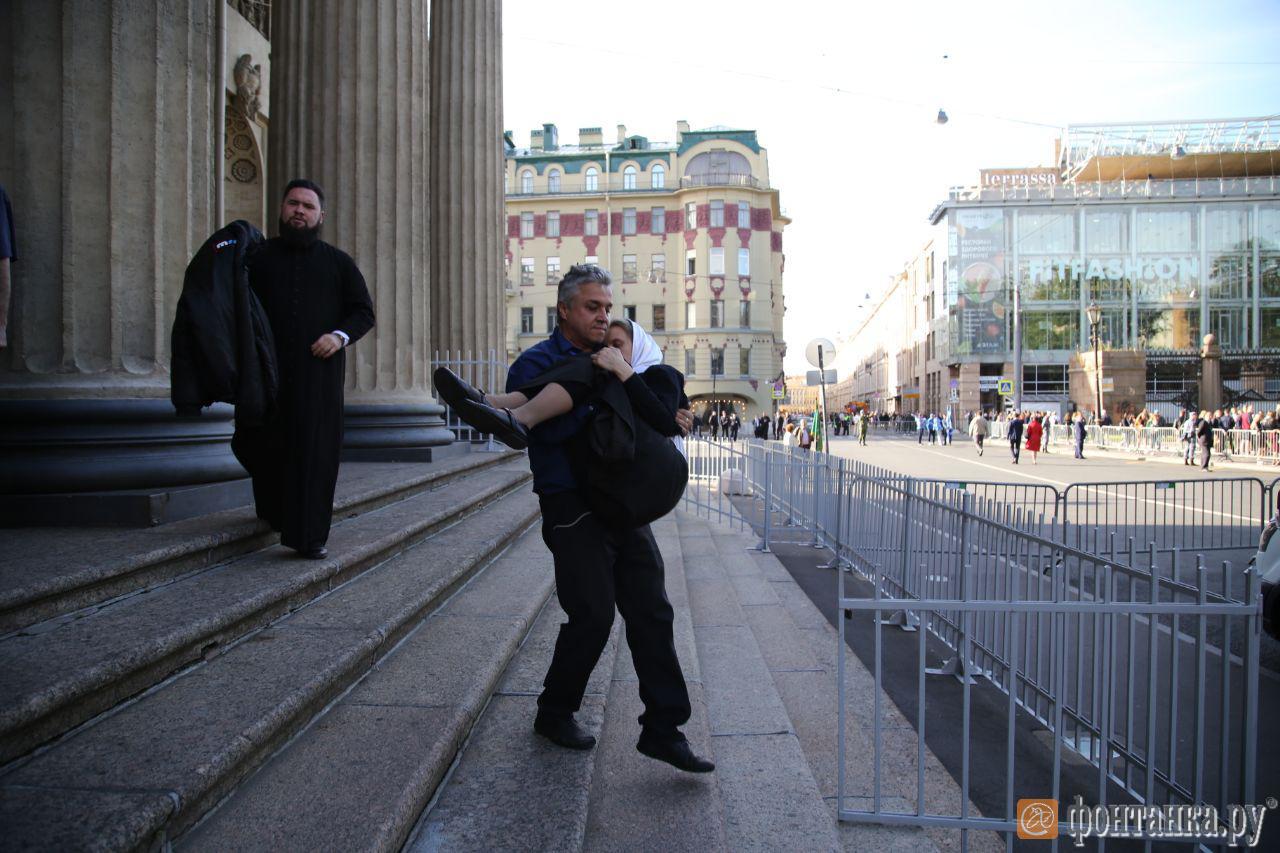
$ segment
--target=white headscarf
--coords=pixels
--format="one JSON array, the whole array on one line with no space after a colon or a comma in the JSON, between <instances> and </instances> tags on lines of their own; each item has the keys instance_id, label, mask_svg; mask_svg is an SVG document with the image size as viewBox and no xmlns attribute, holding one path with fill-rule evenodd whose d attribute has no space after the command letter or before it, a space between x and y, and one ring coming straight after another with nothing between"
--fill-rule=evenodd
<instances>
[{"instance_id":1,"label":"white headscarf","mask_svg":"<svg viewBox=\"0 0 1280 853\"><path fill-rule=\"evenodd\" d=\"M642 373L650 368L663 363L663 355L661 349L651 335L634 320L630 320L632 344L631 368L637 373ZM687 453L682 436L677 435L672 437L673 442L681 453L687 457Z\"/></svg>"}]
</instances>

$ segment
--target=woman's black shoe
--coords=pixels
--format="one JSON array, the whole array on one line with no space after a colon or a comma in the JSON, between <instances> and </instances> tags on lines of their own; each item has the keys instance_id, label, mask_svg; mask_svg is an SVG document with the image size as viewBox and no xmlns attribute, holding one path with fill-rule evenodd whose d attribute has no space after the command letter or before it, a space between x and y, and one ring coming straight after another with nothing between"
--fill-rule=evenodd
<instances>
[{"instance_id":1,"label":"woman's black shoe","mask_svg":"<svg viewBox=\"0 0 1280 853\"><path fill-rule=\"evenodd\" d=\"M436 389L440 397L450 408L457 409L462 400L469 400L476 403L485 404L485 394L467 382L447 368L439 367L433 372L433 378Z\"/></svg>"},{"instance_id":2,"label":"woman's black shoe","mask_svg":"<svg viewBox=\"0 0 1280 853\"><path fill-rule=\"evenodd\" d=\"M516 419L510 409L500 409L464 398L454 409L455 413L465 422L480 432L489 434L509 447L518 450L526 448L528 444L528 429Z\"/></svg>"}]
</instances>

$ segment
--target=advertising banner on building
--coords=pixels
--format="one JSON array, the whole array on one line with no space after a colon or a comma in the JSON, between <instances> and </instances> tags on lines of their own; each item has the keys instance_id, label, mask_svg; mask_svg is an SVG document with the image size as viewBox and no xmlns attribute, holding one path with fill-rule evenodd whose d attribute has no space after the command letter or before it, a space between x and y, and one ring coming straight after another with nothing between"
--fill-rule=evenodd
<instances>
[{"instance_id":1,"label":"advertising banner on building","mask_svg":"<svg viewBox=\"0 0 1280 853\"><path fill-rule=\"evenodd\" d=\"M957 275L956 289L957 297L953 310L953 354L962 355L1004 352L1007 348L1006 338L1005 265L1005 226L1003 210L952 210L949 215L950 274Z\"/></svg>"}]
</instances>

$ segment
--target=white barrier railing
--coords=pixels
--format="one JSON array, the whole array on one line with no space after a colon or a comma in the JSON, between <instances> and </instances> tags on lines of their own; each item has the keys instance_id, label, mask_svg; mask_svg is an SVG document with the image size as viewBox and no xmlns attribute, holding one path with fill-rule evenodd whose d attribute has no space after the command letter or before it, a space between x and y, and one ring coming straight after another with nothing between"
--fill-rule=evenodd
<instances>
[{"instance_id":1,"label":"white barrier railing","mask_svg":"<svg viewBox=\"0 0 1280 853\"><path fill-rule=\"evenodd\" d=\"M1089 449L1128 452L1149 455L1181 456L1186 453L1188 441L1180 429L1171 426L1151 427L1134 427L1086 425L1085 447ZM1235 429L1231 430L1215 429L1213 433L1213 454L1228 460L1280 465L1280 430L1259 431ZM1046 432L1049 447L1069 447L1074 441L1073 426L1057 423ZM991 426L990 440L1005 439L1008 422L993 421ZM1193 438L1189 443L1197 444Z\"/></svg>"}]
</instances>

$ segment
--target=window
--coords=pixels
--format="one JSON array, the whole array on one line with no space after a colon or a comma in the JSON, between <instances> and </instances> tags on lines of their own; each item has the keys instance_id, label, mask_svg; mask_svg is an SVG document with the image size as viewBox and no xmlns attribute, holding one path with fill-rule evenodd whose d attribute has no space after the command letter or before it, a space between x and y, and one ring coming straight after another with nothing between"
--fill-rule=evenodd
<instances>
[{"instance_id":1,"label":"window","mask_svg":"<svg viewBox=\"0 0 1280 853\"><path fill-rule=\"evenodd\" d=\"M561 189L561 172L557 169L553 169L548 172L547 178L548 182L548 193L559 193Z\"/></svg>"},{"instance_id":2,"label":"window","mask_svg":"<svg viewBox=\"0 0 1280 853\"><path fill-rule=\"evenodd\" d=\"M656 189L663 189L665 186L665 169L661 164L655 163L651 169L651 188Z\"/></svg>"},{"instance_id":3,"label":"window","mask_svg":"<svg viewBox=\"0 0 1280 853\"><path fill-rule=\"evenodd\" d=\"M739 325L743 328L749 328L751 325L751 303L746 299L742 299L739 303L740 310L739 313Z\"/></svg>"},{"instance_id":4,"label":"window","mask_svg":"<svg viewBox=\"0 0 1280 853\"><path fill-rule=\"evenodd\" d=\"M657 235L665 233L665 207L655 207L651 209L651 221L650 233Z\"/></svg>"},{"instance_id":5,"label":"window","mask_svg":"<svg viewBox=\"0 0 1280 853\"><path fill-rule=\"evenodd\" d=\"M720 228L724 227L724 204L723 200L713 199L710 204L710 227L715 228Z\"/></svg>"},{"instance_id":6,"label":"window","mask_svg":"<svg viewBox=\"0 0 1280 853\"><path fill-rule=\"evenodd\" d=\"M665 304L654 304L652 311L653 314L651 331L661 331L665 330Z\"/></svg>"},{"instance_id":7,"label":"window","mask_svg":"<svg viewBox=\"0 0 1280 853\"><path fill-rule=\"evenodd\" d=\"M560 237L560 215L558 211L549 211L547 215L546 226L546 236L550 238L556 238Z\"/></svg>"},{"instance_id":8,"label":"window","mask_svg":"<svg viewBox=\"0 0 1280 853\"><path fill-rule=\"evenodd\" d=\"M599 170L594 166L588 166L584 173L584 189L589 192L593 192L598 191L598 184Z\"/></svg>"},{"instance_id":9,"label":"window","mask_svg":"<svg viewBox=\"0 0 1280 853\"><path fill-rule=\"evenodd\" d=\"M722 328L724 325L724 300L720 299L713 299L710 303L710 326L713 328Z\"/></svg>"},{"instance_id":10,"label":"window","mask_svg":"<svg viewBox=\"0 0 1280 853\"><path fill-rule=\"evenodd\" d=\"M561 276L560 258L555 256L548 256L546 264L546 284L551 285L558 284Z\"/></svg>"},{"instance_id":11,"label":"window","mask_svg":"<svg viewBox=\"0 0 1280 853\"><path fill-rule=\"evenodd\" d=\"M695 202L687 202L685 206L685 230L694 230L697 226L696 215L697 217L697 206Z\"/></svg>"},{"instance_id":12,"label":"window","mask_svg":"<svg viewBox=\"0 0 1280 853\"><path fill-rule=\"evenodd\" d=\"M1068 369L1066 365L1025 365L1023 369L1023 393L1030 396L1057 396L1069 394Z\"/></svg>"},{"instance_id":13,"label":"window","mask_svg":"<svg viewBox=\"0 0 1280 853\"><path fill-rule=\"evenodd\" d=\"M688 276L692 276L696 274L696 250L692 249L688 249L686 252L686 263L685 274Z\"/></svg>"},{"instance_id":14,"label":"window","mask_svg":"<svg viewBox=\"0 0 1280 853\"><path fill-rule=\"evenodd\" d=\"M624 283L633 283L637 281L637 255L630 254L622 256L623 280Z\"/></svg>"},{"instance_id":15,"label":"window","mask_svg":"<svg viewBox=\"0 0 1280 853\"><path fill-rule=\"evenodd\" d=\"M685 367L684 372L686 377L695 375L696 357L696 351L692 349L685 349Z\"/></svg>"},{"instance_id":16,"label":"window","mask_svg":"<svg viewBox=\"0 0 1280 853\"><path fill-rule=\"evenodd\" d=\"M636 234L636 208L624 208L623 213L622 235L632 235Z\"/></svg>"},{"instance_id":17,"label":"window","mask_svg":"<svg viewBox=\"0 0 1280 853\"><path fill-rule=\"evenodd\" d=\"M533 307L521 307L521 313L520 330L522 334L529 334L533 333Z\"/></svg>"},{"instance_id":18,"label":"window","mask_svg":"<svg viewBox=\"0 0 1280 853\"><path fill-rule=\"evenodd\" d=\"M548 334L552 333L557 325L558 315L556 305L546 307L546 330Z\"/></svg>"},{"instance_id":19,"label":"window","mask_svg":"<svg viewBox=\"0 0 1280 853\"><path fill-rule=\"evenodd\" d=\"M724 350L722 346L721 348L713 348L711 351L711 374L714 376L724 376Z\"/></svg>"},{"instance_id":20,"label":"window","mask_svg":"<svg viewBox=\"0 0 1280 853\"><path fill-rule=\"evenodd\" d=\"M723 247L711 247L709 255L709 269L708 271L710 275L724 275L725 270L724 261L724 251Z\"/></svg>"},{"instance_id":21,"label":"window","mask_svg":"<svg viewBox=\"0 0 1280 853\"><path fill-rule=\"evenodd\" d=\"M587 236L596 236L599 232L599 219L597 210L586 210L584 216L584 234Z\"/></svg>"},{"instance_id":22,"label":"window","mask_svg":"<svg viewBox=\"0 0 1280 853\"><path fill-rule=\"evenodd\" d=\"M738 251L738 276L750 276L750 250L747 248L740 248Z\"/></svg>"},{"instance_id":23,"label":"window","mask_svg":"<svg viewBox=\"0 0 1280 853\"><path fill-rule=\"evenodd\" d=\"M651 270L652 274L651 278L654 283L666 283L665 273L666 267L664 254L653 254L651 257Z\"/></svg>"},{"instance_id":24,"label":"window","mask_svg":"<svg viewBox=\"0 0 1280 853\"><path fill-rule=\"evenodd\" d=\"M1023 333L1024 347L1028 350L1070 350L1077 349L1079 345L1079 311L1028 311L1023 313Z\"/></svg>"},{"instance_id":25,"label":"window","mask_svg":"<svg viewBox=\"0 0 1280 853\"><path fill-rule=\"evenodd\" d=\"M739 374L743 376L747 376L751 374L750 361L750 347L739 347Z\"/></svg>"},{"instance_id":26,"label":"window","mask_svg":"<svg viewBox=\"0 0 1280 853\"><path fill-rule=\"evenodd\" d=\"M637 305L625 305L623 311L624 318L635 323L637 320Z\"/></svg>"},{"instance_id":27,"label":"window","mask_svg":"<svg viewBox=\"0 0 1280 853\"><path fill-rule=\"evenodd\" d=\"M632 190L636 189L636 182L637 170L634 165L627 165L623 171L623 190Z\"/></svg>"},{"instance_id":28,"label":"window","mask_svg":"<svg viewBox=\"0 0 1280 853\"><path fill-rule=\"evenodd\" d=\"M521 285L533 285L534 281L534 269L535 259L521 257Z\"/></svg>"},{"instance_id":29,"label":"window","mask_svg":"<svg viewBox=\"0 0 1280 853\"><path fill-rule=\"evenodd\" d=\"M520 182L520 192L523 194L531 194L533 191L533 182L534 174L531 170L526 170L521 173Z\"/></svg>"},{"instance_id":30,"label":"window","mask_svg":"<svg viewBox=\"0 0 1280 853\"><path fill-rule=\"evenodd\" d=\"M738 202L737 228L742 229L748 229L751 227L750 222L750 204L747 202Z\"/></svg>"},{"instance_id":31,"label":"window","mask_svg":"<svg viewBox=\"0 0 1280 853\"><path fill-rule=\"evenodd\" d=\"M520 222L520 235L522 239L526 239L533 238L534 234L534 214L530 212L521 213Z\"/></svg>"},{"instance_id":32,"label":"window","mask_svg":"<svg viewBox=\"0 0 1280 853\"><path fill-rule=\"evenodd\" d=\"M685 327L688 329L696 328L696 303L691 301L685 302L686 308Z\"/></svg>"}]
</instances>

